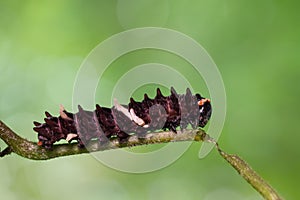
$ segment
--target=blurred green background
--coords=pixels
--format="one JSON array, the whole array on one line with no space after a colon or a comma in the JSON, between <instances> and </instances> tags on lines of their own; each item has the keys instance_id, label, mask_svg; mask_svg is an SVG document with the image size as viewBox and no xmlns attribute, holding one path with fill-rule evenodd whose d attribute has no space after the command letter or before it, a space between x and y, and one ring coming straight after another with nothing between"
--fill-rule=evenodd
<instances>
[{"instance_id":1,"label":"blurred green background","mask_svg":"<svg viewBox=\"0 0 300 200\"><path fill-rule=\"evenodd\" d=\"M299 2L295 1L264 0L244 1L233 0L225 1L135 0L118 0L88 1L80 0L58 1L40 1L0 0L0 119L21 135L36 142L36 135L32 130L32 120L42 121L44 111L48 110L54 114L58 114L58 104L64 104L66 108L71 109L73 85L80 65L91 50L98 44L114 34L136 27L155 26L173 29L188 35L204 46L217 65L223 77L227 95L227 116L224 129L219 141L224 150L240 155L287 199L300 199L300 191L297 187L300 179L300 152L298 148L299 135L300 91L300 25ZM161 170L145 174L129 174L116 171L104 166L90 155L80 155L40 162L32 161L13 155L0 159L0 199L73 199L210 199L262 199L258 193L249 185L213 150L203 161L198 159L199 144L192 144L188 151L173 164ZM150 62L164 62L170 65L182 62L176 57L168 55L163 56L159 51L141 51L131 53L112 64L111 72L107 72L107 78L113 78L115 72L126 62L127 66ZM96 100L101 104L101 97L100 93Z\"/></svg>"}]
</instances>

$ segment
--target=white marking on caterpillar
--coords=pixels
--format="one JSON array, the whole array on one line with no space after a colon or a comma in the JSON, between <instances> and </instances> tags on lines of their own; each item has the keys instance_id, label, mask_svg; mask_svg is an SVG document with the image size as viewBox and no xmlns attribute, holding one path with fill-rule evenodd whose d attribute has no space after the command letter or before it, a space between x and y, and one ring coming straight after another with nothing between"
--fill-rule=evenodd
<instances>
[{"instance_id":1,"label":"white marking on caterpillar","mask_svg":"<svg viewBox=\"0 0 300 200\"><path fill-rule=\"evenodd\" d=\"M118 103L117 99L114 99L114 106L116 109L117 110L121 112L132 121L133 120L131 115L128 110L128 109Z\"/></svg>"},{"instance_id":2,"label":"white marking on caterpillar","mask_svg":"<svg viewBox=\"0 0 300 200\"><path fill-rule=\"evenodd\" d=\"M131 108L130 111L131 116L133 121L138 125L143 127L147 128L148 127L150 126L148 124L147 127L146 126L145 122L135 114L134 110Z\"/></svg>"},{"instance_id":3,"label":"white marking on caterpillar","mask_svg":"<svg viewBox=\"0 0 300 200\"><path fill-rule=\"evenodd\" d=\"M64 113L65 107L64 109L63 105L60 105L60 112L59 110L60 116L64 119L69 120L73 120L69 117L68 117L66 113Z\"/></svg>"},{"instance_id":4,"label":"white marking on caterpillar","mask_svg":"<svg viewBox=\"0 0 300 200\"><path fill-rule=\"evenodd\" d=\"M73 133L69 133L66 138L66 141L69 142L70 141L74 138L78 137L78 135Z\"/></svg>"},{"instance_id":5,"label":"white marking on caterpillar","mask_svg":"<svg viewBox=\"0 0 300 200\"><path fill-rule=\"evenodd\" d=\"M114 106L116 109L117 110L121 112L132 121L136 123L136 124L145 128L148 128L149 126L148 124L144 124L146 123L140 118L136 115L133 109L132 110L131 108L129 113L128 109L118 103L117 99L114 99Z\"/></svg>"},{"instance_id":6,"label":"white marking on caterpillar","mask_svg":"<svg viewBox=\"0 0 300 200\"><path fill-rule=\"evenodd\" d=\"M200 110L200 113L202 113L204 109L204 108L203 106Z\"/></svg>"}]
</instances>

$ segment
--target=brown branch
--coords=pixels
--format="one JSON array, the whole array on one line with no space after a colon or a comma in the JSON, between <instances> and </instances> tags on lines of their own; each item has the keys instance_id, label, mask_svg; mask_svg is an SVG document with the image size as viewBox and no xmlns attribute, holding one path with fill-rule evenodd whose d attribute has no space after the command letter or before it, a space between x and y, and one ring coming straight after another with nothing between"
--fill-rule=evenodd
<instances>
[{"instance_id":1,"label":"brown branch","mask_svg":"<svg viewBox=\"0 0 300 200\"><path fill-rule=\"evenodd\" d=\"M130 136L128 140L125 142L120 143L118 139L113 139L108 143L104 145L96 141L90 143L87 148L78 147L77 143L67 144L58 144L53 146L53 149L49 150L39 146L34 142L29 141L19 136L15 133L0 120L0 138L9 146L0 152L0 157L3 157L11 153L15 153L25 158L36 160L46 160L59 157L106 150L142 145L183 141L204 141L214 143L219 153L245 180L267 200L281 200L281 199L277 192L261 177L242 159L236 155L228 154L220 149L218 143L207 135L203 130L185 130L176 134L172 132L166 132L148 133L142 140L135 135Z\"/></svg>"},{"instance_id":2,"label":"brown branch","mask_svg":"<svg viewBox=\"0 0 300 200\"><path fill-rule=\"evenodd\" d=\"M134 146L150 144L165 143L179 141L203 141L203 137L206 135L204 131L200 129L198 130L186 130L177 134L168 131L162 132L150 133L146 134L143 138L139 138L135 135L130 136L127 141L121 142L117 139L112 139L109 143L105 144L101 144L96 141L92 141L86 148L78 147L78 143L66 144L60 144L54 145L52 149L48 150L42 147L37 145L37 143L29 141L19 136L15 133L7 126L0 120L0 137L8 146L5 150L0 153L1 157L2 157L11 153L15 153L25 158L36 160L46 160L58 157L73 155L92 152L101 151L119 148L130 147Z\"/></svg>"}]
</instances>

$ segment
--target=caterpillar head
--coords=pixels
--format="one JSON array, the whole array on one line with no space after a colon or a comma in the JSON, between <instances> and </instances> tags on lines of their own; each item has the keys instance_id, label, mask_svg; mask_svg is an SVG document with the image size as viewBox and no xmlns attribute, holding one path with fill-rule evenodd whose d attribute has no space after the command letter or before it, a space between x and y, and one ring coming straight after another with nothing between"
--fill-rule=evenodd
<instances>
[{"instance_id":1,"label":"caterpillar head","mask_svg":"<svg viewBox=\"0 0 300 200\"><path fill-rule=\"evenodd\" d=\"M199 125L200 127L204 127L207 123L211 116L212 111L211 102L210 104L210 99L201 97L201 95L200 94L196 94L197 100L199 101L197 101L199 108Z\"/></svg>"}]
</instances>

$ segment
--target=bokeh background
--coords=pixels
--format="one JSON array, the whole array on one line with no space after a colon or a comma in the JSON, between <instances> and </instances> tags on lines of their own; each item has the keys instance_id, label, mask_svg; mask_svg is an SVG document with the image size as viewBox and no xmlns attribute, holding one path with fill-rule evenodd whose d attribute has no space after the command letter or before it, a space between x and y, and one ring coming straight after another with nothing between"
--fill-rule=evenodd
<instances>
[{"instance_id":1,"label":"bokeh background","mask_svg":"<svg viewBox=\"0 0 300 200\"><path fill-rule=\"evenodd\" d=\"M298 184L300 179L299 122L300 107L298 103L300 99L300 24L299 3L295 1L263 0L243 1L234 0L226 1L135 0L117 0L88 1L80 0L58 1L42 1L0 0L0 119L21 135L36 142L36 135L32 130L32 120L42 121L44 111L48 109L51 113L58 114L58 104L63 104L70 110L72 106L72 93L77 71L84 59L95 46L114 34L136 27L155 26L173 29L188 35L204 46L217 65L223 77L227 95L227 116L223 132L219 141L225 151L239 154L287 199L300 199ZM192 144L188 151L173 164L159 171L143 174L131 174L115 171L101 164L90 155L80 155L40 162L32 161L13 155L0 159L0 191L1 199L73 199L201 199L207 200L218 199L262 199L258 193L249 185L214 151L202 160L198 159L199 144ZM106 76L108 80L112 80L121 67L150 62L166 63L171 66L182 63L182 70L186 64L176 57L159 51L147 50L129 53L115 62ZM97 94L97 101L101 104L101 94ZM143 147L144 152L149 147Z\"/></svg>"}]
</instances>

